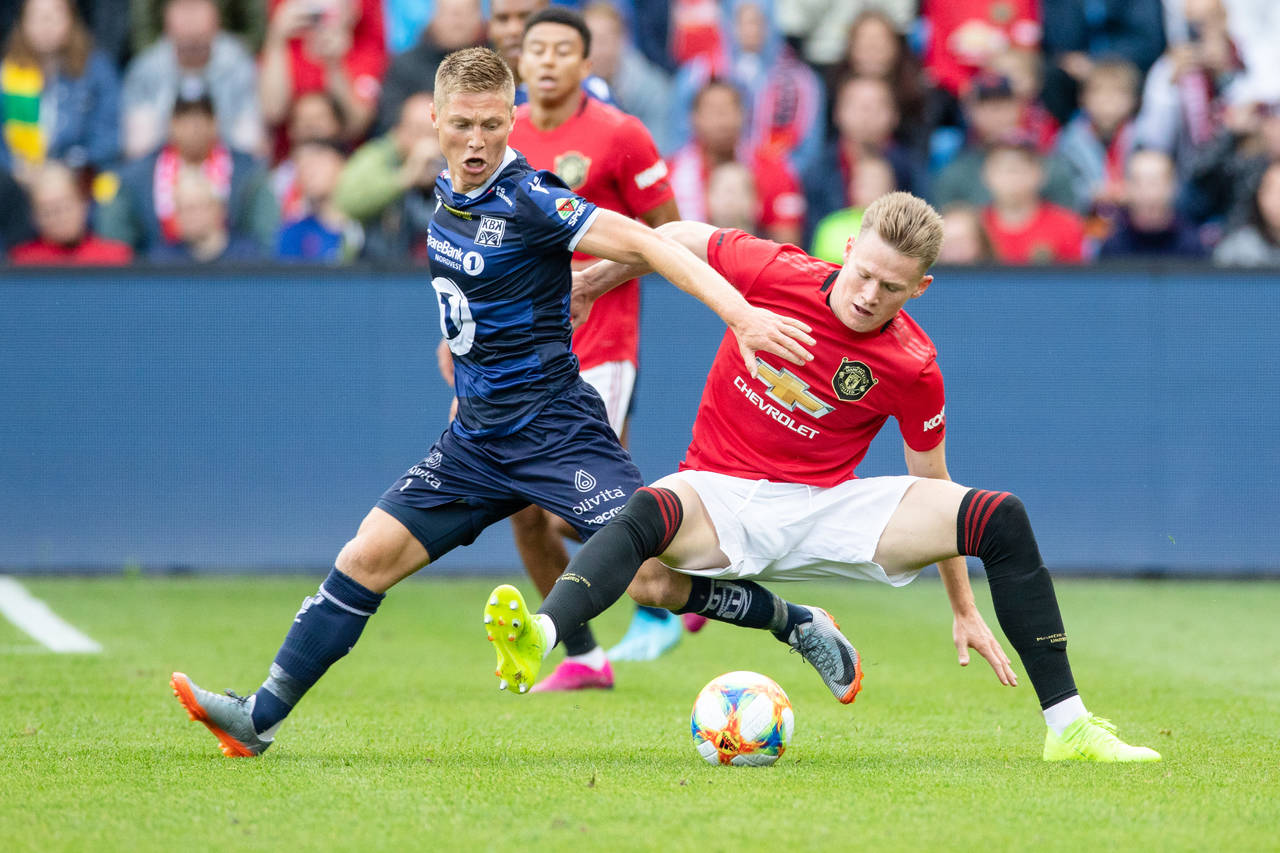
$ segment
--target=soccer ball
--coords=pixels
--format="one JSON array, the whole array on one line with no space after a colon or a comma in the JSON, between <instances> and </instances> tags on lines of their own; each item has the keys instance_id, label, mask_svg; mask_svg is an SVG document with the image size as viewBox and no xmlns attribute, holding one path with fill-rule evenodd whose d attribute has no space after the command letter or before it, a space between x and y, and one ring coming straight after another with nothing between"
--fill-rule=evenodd
<instances>
[{"instance_id":1,"label":"soccer ball","mask_svg":"<svg viewBox=\"0 0 1280 853\"><path fill-rule=\"evenodd\" d=\"M692 737L699 754L711 764L743 766L767 766L773 764L783 753L793 733L794 715L789 698L778 684L766 676L751 671L734 671L719 676L707 684L696 697L691 720Z\"/></svg>"}]
</instances>

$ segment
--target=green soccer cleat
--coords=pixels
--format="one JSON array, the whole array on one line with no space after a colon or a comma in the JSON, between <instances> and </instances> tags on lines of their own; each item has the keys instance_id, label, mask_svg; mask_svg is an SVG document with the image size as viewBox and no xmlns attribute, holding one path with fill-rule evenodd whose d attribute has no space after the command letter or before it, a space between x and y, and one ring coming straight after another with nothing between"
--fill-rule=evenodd
<instances>
[{"instance_id":1,"label":"green soccer cleat","mask_svg":"<svg viewBox=\"0 0 1280 853\"><path fill-rule=\"evenodd\" d=\"M1060 737L1051 727L1047 732L1043 754L1044 761L1146 762L1161 760L1161 754L1147 747L1129 745L1118 738L1116 726L1108 720L1089 714L1071 723Z\"/></svg>"},{"instance_id":2,"label":"green soccer cleat","mask_svg":"<svg viewBox=\"0 0 1280 853\"><path fill-rule=\"evenodd\" d=\"M528 692L537 678L546 649L546 641L541 627L529 612L519 590L505 583L494 589L485 607L483 620L489 640L493 643L497 653L497 668L494 673L500 680L498 689L503 690L513 687L520 694Z\"/></svg>"}]
</instances>

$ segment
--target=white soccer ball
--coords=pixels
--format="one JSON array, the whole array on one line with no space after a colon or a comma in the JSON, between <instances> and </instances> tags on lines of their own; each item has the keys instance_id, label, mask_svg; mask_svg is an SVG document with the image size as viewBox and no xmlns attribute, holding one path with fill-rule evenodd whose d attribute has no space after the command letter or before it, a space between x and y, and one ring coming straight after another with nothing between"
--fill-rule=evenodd
<instances>
[{"instance_id":1,"label":"white soccer ball","mask_svg":"<svg viewBox=\"0 0 1280 853\"><path fill-rule=\"evenodd\" d=\"M794 731L794 713L788 697L778 684L766 676L751 671L734 671L719 676L707 684L696 697L691 719L692 738L699 754L712 765L767 766L773 764L784 752Z\"/></svg>"}]
</instances>

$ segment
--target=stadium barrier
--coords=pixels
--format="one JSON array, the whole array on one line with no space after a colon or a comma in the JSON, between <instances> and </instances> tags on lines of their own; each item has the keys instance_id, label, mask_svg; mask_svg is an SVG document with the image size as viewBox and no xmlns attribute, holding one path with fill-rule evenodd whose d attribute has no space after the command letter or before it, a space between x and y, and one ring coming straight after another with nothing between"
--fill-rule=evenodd
<instances>
[{"instance_id":1,"label":"stadium barrier","mask_svg":"<svg viewBox=\"0 0 1280 853\"><path fill-rule=\"evenodd\" d=\"M0 571L324 571L376 497L425 452L446 423L450 392L436 371L434 349L440 336L437 309L423 271L272 269L232 271L6 272L0 283ZM1275 477L1280 465L1275 319L1280 313L1280 275L1172 265L1150 267L940 270L932 290L908 308L933 337L948 386L947 449L952 477L960 482L1017 492L1029 507L1046 559L1057 571L1082 573L1273 574L1280 569ZM653 280L644 289L642 360L630 441L646 479L672 471L682 457L708 365L723 331L715 316L675 289ZM435 572L515 571L519 566L506 525L497 525L472 546L444 556ZM903 472L901 441L890 423L860 469L863 476Z\"/></svg>"}]
</instances>

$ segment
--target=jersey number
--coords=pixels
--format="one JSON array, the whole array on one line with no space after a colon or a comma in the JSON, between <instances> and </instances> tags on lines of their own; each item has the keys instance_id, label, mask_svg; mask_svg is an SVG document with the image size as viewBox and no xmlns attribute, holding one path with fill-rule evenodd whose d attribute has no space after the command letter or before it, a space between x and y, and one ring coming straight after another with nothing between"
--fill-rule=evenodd
<instances>
[{"instance_id":1,"label":"jersey number","mask_svg":"<svg viewBox=\"0 0 1280 853\"><path fill-rule=\"evenodd\" d=\"M451 352L455 355L463 355L470 351L473 345L476 327L467 298L454 281L445 277L434 277L431 283L437 295L440 306L441 330L448 343Z\"/></svg>"}]
</instances>

